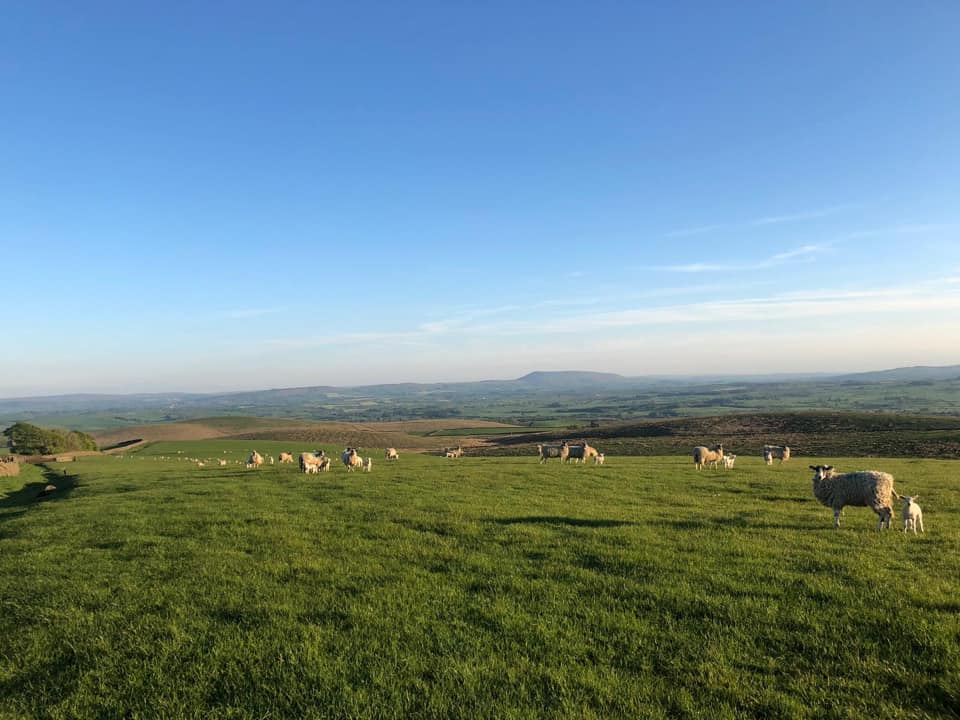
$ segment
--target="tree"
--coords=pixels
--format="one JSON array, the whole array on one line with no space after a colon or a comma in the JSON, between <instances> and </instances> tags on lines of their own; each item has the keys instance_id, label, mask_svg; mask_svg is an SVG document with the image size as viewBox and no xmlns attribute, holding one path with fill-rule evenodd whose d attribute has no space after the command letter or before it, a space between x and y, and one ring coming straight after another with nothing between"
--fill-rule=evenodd
<instances>
[{"instance_id":1,"label":"tree","mask_svg":"<svg viewBox=\"0 0 960 720\"><path fill-rule=\"evenodd\" d=\"M3 430L3 435L9 438L11 448L14 452L25 455L38 454L55 454L61 452L76 450L96 450L97 446L92 437L85 433L77 431L67 431L63 432L45 429L28 423L19 422Z\"/></svg>"}]
</instances>

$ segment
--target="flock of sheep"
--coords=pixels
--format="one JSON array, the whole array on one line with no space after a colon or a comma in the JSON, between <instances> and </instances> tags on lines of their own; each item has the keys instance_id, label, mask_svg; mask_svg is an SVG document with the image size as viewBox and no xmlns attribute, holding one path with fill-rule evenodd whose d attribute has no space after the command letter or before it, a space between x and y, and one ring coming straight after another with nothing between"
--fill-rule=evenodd
<instances>
[{"instance_id":1,"label":"flock of sheep","mask_svg":"<svg viewBox=\"0 0 960 720\"><path fill-rule=\"evenodd\" d=\"M903 502L904 533L910 530L924 532L921 507L916 503L917 496L900 496L893 488L894 476L880 471L862 471L839 473L831 465L809 465L810 469L814 471L813 492L817 500L834 511L834 527L839 528L843 507L848 506L869 507L879 516L878 530L889 529L894 518L893 501L894 496ZM707 465L716 468L720 462L727 468L733 468L736 455L725 455L722 443L712 447L698 446L693 449L693 458L697 471ZM777 458L783 463L790 459L790 448L785 446L764 445L762 456L768 466Z\"/></svg>"},{"instance_id":2,"label":"flock of sheep","mask_svg":"<svg viewBox=\"0 0 960 720\"><path fill-rule=\"evenodd\" d=\"M890 528L894 517L893 498L903 502L903 531L924 532L922 510L916 501L919 496L900 496L893 488L894 477L888 473L873 470L839 473L831 465L809 465L813 472L813 494L820 503L832 509L834 514L834 526L838 529L844 506L870 507L878 516L878 529ZM552 459L558 459L562 463L586 463L591 457L596 465L604 464L605 456L585 441L575 442L564 441L556 444L537 444L539 463L543 464ZM698 471L707 466L733 468L737 455L725 453L722 443L711 447L698 446L693 449L693 461ZM307 474L331 471L332 460L322 449L315 452L302 452L299 458L299 470ZM348 447L341 454L341 460L347 471L357 470L372 472L372 457L362 458L356 448ZM778 459L782 464L791 458L791 449L787 446L764 445L762 455L764 461L768 466ZM247 469L256 469L266 463L275 464L273 456L265 457L254 450L246 461ZM460 458L465 453L460 445L441 449L441 454L448 459ZM385 460L399 461L399 452L393 447L385 449ZM279 456L279 464L293 463L294 455L282 451ZM206 462L195 458L188 458L202 468ZM218 464L222 466L229 464L226 459L218 459Z\"/></svg>"},{"instance_id":3,"label":"flock of sheep","mask_svg":"<svg viewBox=\"0 0 960 720\"><path fill-rule=\"evenodd\" d=\"M604 464L605 458L604 453L599 453L597 449L592 447L585 441L574 443L566 441L559 444L537 444L539 463L543 464L552 458L556 458L561 462L586 463L589 458L593 458L595 464L600 465Z\"/></svg>"}]
</instances>

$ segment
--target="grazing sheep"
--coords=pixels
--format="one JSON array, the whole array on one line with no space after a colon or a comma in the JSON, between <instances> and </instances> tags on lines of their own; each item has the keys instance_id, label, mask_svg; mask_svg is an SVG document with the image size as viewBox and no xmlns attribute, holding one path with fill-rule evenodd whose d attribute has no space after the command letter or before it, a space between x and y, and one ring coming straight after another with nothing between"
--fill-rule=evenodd
<instances>
[{"instance_id":1,"label":"grazing sheep","mask_svg":"<svg viewBox=\"0 0 960 720\"><path fill-rule=\"evenodd\" d=\"M605 455L602 453L598 453L594 458L594 463L597 465L603 465L605 461Z\"/></svg>"},{"instance_id":2,"label":"grazing sheep","mask_svg":"<svg viewBox=\"0 0 960 720\"><path fill-rule=\"evenodd\" d=\"M572 461L575 463L586 463L587 459L592 457L595 458L599 452L596 449L590 446L585 441L577 443L569 444L568 461Z\"/></svg>"},{"instance_id":3,"label":"grazing sheep","mask_svg":"<svg viewBox=\"0 0 960 720\"><path fill-rule=\"evenodd\" d=\"M226 466L228 463L228 461L224 459L219 459L218 461L218 465L222 467L222 466Z\"/></svg>"},{"instance_id":4,"label":"grazing sheep","mask_svg":"<svg viewBox=\"0 0 960 720\"><path fill-rule=\"evenodd\" d=\"M279 463L283 464L284 463L293 463L293 454L285 452L281 452L279 455Z\"/></svg>"},{"instance_id":5,"label":"grazing sheep","mask_svg":"<svg viewBox=\"0 0 960 720\"><path fill-rule=\"evenodd\" d=\"M561 463L565 462L569 456L570 451L570 447L566 441L559 445L544 445L538 444L537 446L539 457L539 462L542 464L546 463L549 458L559 458Z\"/></svg>"},{"instance_id":6,"label":"grazing sheep","mask_svg":"<svg viewBox=\"0 0 960 720\"><path fill-rule=\"evenodd\" d=\"M248 464L258 468L264 463L264 458L255 449L251 454L248 459Z\"/></svg>"},{"instance_id":7,"label":"grazing sheep","mask_svg":"<svg viewBox=\"0 0 960 720\"><path fill-rule=\"evenodd\" d=\"M386 448L385 453L385 460L399 460L399 455L396 448L390 447L391 448Z\"/></svg>"},{"instance_id":8,"label":"grazing sheep","mask_svg":"<svg viewBox=\"0 0 960 720\"><path fill-rule=\"evenodd\" d=\"M921 533L925 532L924 531L921 507L915 502L918 496L901 496L900 498L903 502L903 514L904 526L903 531L906 532L911 528L916 535L918 525Z\"/></svg>"},{"instance_id":9,"label":"grazing sheep","mask_svg":"<svg viewBox=\"0 0 960 720\"><path fill-rule=\"evenodd\" d=\"M308 473L315 473L320 470L320 466L325 458L324 450L317 453L304 452L300 454L299 461L299 467L301 472Z\"/></svg>"},{"instance_id":10,"label":"grazing sheep","mask_svg":"<svg viewBox=\"0 0 960 720\"><path fill-rule=\"evenodd\" d=\"M841 474L837 473L833 466L809 465L815 473L813 479L813 492L818 501L834 510L834 527L839 528L841 514L844 506L859 506L870 507L879 517L878 530L882 530L885 524L889 530L894 515L892 503L892 497L900 497L893 488L894 477L888 473L877 471L859 471Z\"/></svg>"},{"instance_id":11,"label":"grazing sheep","mask_svg":"<svg viewBox=\"0 0 960 720\"><path fill-rule=\"evenodd\" d=\"M362 467L363 461L355 448L349 447L341 454L342 461L348 471L352 471L354 469L359 469Z\"/></svg>"},{"instance_id":12,"label":"grazing sheep","mask_svg":"<svg viewBox=\"0 0 960 720\"><path fill-rule=\"evenodd\" d=\"M724 455L721 460L724 468L727 469L733 469L735 461L737 456L734 454L729 455Z\"/></svg>"},{"instance_id":13,"label":"grazing sheep","mask_svg":"<svg viewBox=\"0 0 960 720\"><path fill-rule=\"evenodd\" d=\"M779 459L783 463L790 459L791 455L791 451L789 447L785 446L764 445L764 458L768 465L771 464L774 459Z\"/></svg>"},{"instance_id":14,"label":"grazing sheep","mask_svg":"<svg viewBox=\"0 0 960 720\"><path fill-rule=\"evenodd\" d=\"M449 447L443 448L443 453L445 457L450 458L458 458L463 456L463 448L459 445L455 447Z\"/></svg>"},{"instance_id":15,"label":"grazing sheep","mask_svg":"<svg viewBox=\"0 0 960 720\"><path fill-rule=\"evenodd\" d=\"M197 461L196 465L197 465L198 468L202 468L205 467L205 463L201 461Z\"/></svg>"},{"instance_id":16,"label":"grazing sheep","mask_svg":"<svg viewBox=\"0 0 960 720\"><path fill-rule=\"evenodd\" d=\"M372 472L372 457L367 457L362 463L362 471L368 472Z\"/></svg>"},{"instance_id":17,"label":"grazing sheep","mask_svg":"<svg viewBox=\"0 0 960 720\"><path fill-rule=\"evenodd\" d=\"M711 448L703 446L698 446L693 449L693 460L698 471L705 465L709 463L715 468L724 455L722 443Z\"/></svg>"}]
</instances>

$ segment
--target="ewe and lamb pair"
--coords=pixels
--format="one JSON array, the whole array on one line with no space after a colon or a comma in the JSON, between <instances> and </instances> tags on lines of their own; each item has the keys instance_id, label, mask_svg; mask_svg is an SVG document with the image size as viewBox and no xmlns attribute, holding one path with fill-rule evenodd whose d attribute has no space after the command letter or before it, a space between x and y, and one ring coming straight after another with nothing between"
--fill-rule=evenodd
<instances>
[{"instance_id":1,"label":"ewe and lamb pair","mask_svg":"<svg viewBox=\"0 0 960 720\"><path fill-rule=\"evenodd\" d=\"M893 516L893 496L904 502L904 533L911 528L916 535L917 525L924 532L921 507L915 502L917 496L900 496L893 488L894 477L888 473L877 471L859 471L840 474L831 465L810 465L810 469L814 470L813 485L814 495L820 503L834 510L834 527L839 528L841 514L844 506L861 506L870 507L879 517L878 530L891 527Z\"/></svg>"}]
</instances>

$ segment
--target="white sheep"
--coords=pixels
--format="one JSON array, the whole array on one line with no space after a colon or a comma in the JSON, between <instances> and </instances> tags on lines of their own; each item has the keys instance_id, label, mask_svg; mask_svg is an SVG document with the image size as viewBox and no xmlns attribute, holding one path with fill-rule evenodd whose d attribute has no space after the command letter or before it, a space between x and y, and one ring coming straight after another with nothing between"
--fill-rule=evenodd
<instances>
[{"instance_id":1,"label":"white sheep","mask_svg":"<svg viewBox=\"0 0 960 720\"><path fill-rule=\"evenodd\" d=\"M362 470L366 472L372 472L372 457L368 457L362 461Z\"/></svg>"},{"instance_id":2,"label":"white sheep","mask_svg":"<svg viewBox=\"0 0 960 720\"><path fill-rule=\"evenodd\" d=\"M308 474L318 472L322 463L326 457L323 450L318 453L304 452L300 454L299 463L300 471Z\"/></svg>"},{"instance_id":3,"label":"white sheep","mask_svg":"<svg viewBox=\"0 0 960 720\"><path fill-rule=\"evenodd\" d=\"M737 457L734 453L730 455L724 455L721 460L724 468L727 469L733 469L735 461Z\"/></svg>"},{"instance_id":4,"label":"white sheep","mask_svg":"<svg viewBox=\"0 0 960 720\"><path fill-rule=\"evenodd\" d=\"M597 465L603 465L605 461L605 455L602 453L598 453L594 458L594 463Z\"/></svg>"},{"instance_id":5,"label":"white sheep","mask_svg":"<svg viewBox=\"0 0 960 720\"><path fill-rule=\"evenodd\" d=\"M699 470L708 463L712 465L715 469L717 464L724 456L722 443L711 448L703 446L698 446L693 449L693 459L697 470Z\"/></svg>"},{"instance_id":6,"label":"white sheep","mask_svg":"<svg viewBox=\"0 0 960 720\"><path fill-rule=\"evenodd\" d=\"M894 496L899 498L893 487L894 477L888 473L877 471L859 471L841 474L837 473L832 466L810 465L810 469L814 470L813 485L814 495L820 503L834 510L834 527L839 528L841 514L844 506L859 506L870 507L879 517L878 530L882 530L885 524L889 530L894 515L892 501Z\"/></svg>"},{"instance_id":7,"label":"white sheep","mask_svg":"<svg viewBox=\"0 0 960 720\"><path fill-rule=\"evenodd\" d=\"M362 468L363 461L355 448L349 447L341 454L342 461L348 471Z\"/></svg>"},{"instance_id":8,"label":"white sheep","mask_svg":"<svg viewBox=\"0 0 960 720\"><path fill-rule=\"evenodd\" d=\"M924 531L921 507L915 502L918 496L901 496L900 498L903 502L903 514L904 526L903 531L906 532L911 528L916 535L918 525L921 533L925 532Z\"/></svg>"},{"instance_id":9,"label":"white sheep","mask_svg":"<svg viewBox=\"0 0 960 720\"><path fill-rule=\"evenodd\" d=\"M537 447L539 458L539 462L542 464L546 463L549 458L559 458L561 463L565 462L569 456L570 450L570 446L566 441L561 444L544 445L538 444Z\"/></svg>"},{"instance_id":10,"label":"white sheep","mask_svg":"<svg viewBox=\"0 0 960 720\"><path fill-rule=\"evenodd\" d=\"M764 458L768 465L771 464L774 459L779 459L783 463L790 459L791 455L791 451L789 447L785 446L764 445Z\"/></svg>"},{"instance_id":11,"label":"white sheep","mask_svg":"<svg viewBox=\"0 0 960 720\"><path fill-rule=\"evenodd\" d=\"M385 453L385 460L399 460L399 454L396 448L390 447L391 448L386 448Z\"/></svg>"}]
</instances>

